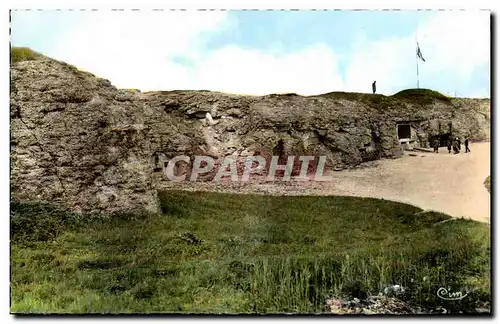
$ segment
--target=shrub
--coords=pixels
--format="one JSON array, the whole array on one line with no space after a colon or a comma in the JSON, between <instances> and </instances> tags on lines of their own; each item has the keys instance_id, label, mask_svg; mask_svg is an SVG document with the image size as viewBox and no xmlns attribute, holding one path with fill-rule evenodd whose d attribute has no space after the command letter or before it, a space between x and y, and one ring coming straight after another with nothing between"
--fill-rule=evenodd
<instances>
[{"instance_id":1,"label":"shrub","mask_svg":"<svg viewBox=\"0 0 500 324\"><path fill-rule=\"evenodd\" d=\"M11 239L16 242L49 241L53 240L60 233L68 228L75 219L73 215L66 211L58 209L48 204L26 203L11 202L11 225L10 229Z\"/></svg>"}]
</instances>

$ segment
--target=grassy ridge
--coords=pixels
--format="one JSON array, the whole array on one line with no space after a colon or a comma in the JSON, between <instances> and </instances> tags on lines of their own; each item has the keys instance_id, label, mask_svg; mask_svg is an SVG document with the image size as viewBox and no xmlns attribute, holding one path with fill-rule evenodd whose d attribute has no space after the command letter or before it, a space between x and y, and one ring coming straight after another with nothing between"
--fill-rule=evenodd
<instances>
[{"instance_id":1,"label":"grassy ridge","mask_svg":"<svg viewBox=\"0 0 500 324\"><path fill-rule=\"evenodd\" d=\"M414 101L420 101L431 102L434 100L438 100L446 102L450 102L451 98L440 93L436 91L428 89L405 89L393 95L392 97Z\"/></svg>"},{"instance_id":2,"label":"grassy ridge","mask_svg":"<svg viewBox=\"0 0 500 324\"><path fill-rule=\"evenodd\" d=\"M35 60L41 57L42 55L36 52L29 48L25 47L11 47L10 54L12 64L13 63L30 60Z\"/></svg>"},{"instance_id":3,"label":"grassy ridge","mask_svg":"<svg viewBox=\"0 0 500 324\"><path fill-rule=\"evenodd\" d=\"M318 97L336 100L345 100L363 103L375 109L384 111L390 109L398 109L405 104L417 104L423 107L421 109L429 109L429 105L438 102L451 105L451 98L444 95L436 91L428 89L407 89L390 96L379 94L348 92L332 92L312 97Z\"/></svg>"},{"instance_id":4,"label":"grassy ridge","mask_svg":"<svg viewBox=\"0 0 500 324\"><path fill-rule=\"evenodd\" d=\"M163 214L154 215L116 215L112 217L80 217L53 210L48 206L12 204L11 312L107 312L116 313L139 312L225 312L234 313L321 312L326 298L333 296L351 296L361 298L367 294L375 294L387 284L400 284L409 289L403 299L422 306L442 305L452 312L473 310L477 301L488 301L490 297L489 276L489 228L485 224L465 220L447 221L449 216L437 213L425 213L413 206L383 200L348 197L280 197L183 192L164 192L161 196ZM437 289L443 286L456 289L468 287L473 291L462 301L447 302L436 297Z\"/></svg>"}]
</instances>

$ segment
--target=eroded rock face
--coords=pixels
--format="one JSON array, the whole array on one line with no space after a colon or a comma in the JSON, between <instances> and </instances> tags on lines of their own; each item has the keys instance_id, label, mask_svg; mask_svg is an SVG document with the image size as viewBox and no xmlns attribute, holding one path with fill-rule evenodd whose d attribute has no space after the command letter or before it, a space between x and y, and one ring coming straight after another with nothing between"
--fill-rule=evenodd
<instances>
[{"instance_id":1,"label":"eroded rock face","mask_svg":"<svg viewBox=\"0 0 500 324\"><path fill-rule=\"evenodd\" d=\"M108 81L78 70L70 65L47 58L34 61L25 61L11 65L11 190L13 199L51 201L81 212L98 211L110 212L137 209L153 211L159 210L156 195L157 181L165 181L165 177L153 176L163 167L162 163L178 155L204 154L222 158L271 153L280 139L284 140L286 155L327 155L327 167L338 169L351 167L372 158L396 158L402 156L402 147L398 140L397 125L403 123L412 124L413 145L427 147L431 137L452 131L453 136L490 139L490 100L468 99L436 100L427 104L377 95L353 94L330 94L306 97L294 95L241 96L204 91L172 91L141 93L137 91L115 89Z\"/></svg>"},{"instance_id":2,"label":"eroded rock face","mask_svg":"<svg viewBox=\"0 0 500 324\"><path fill-rule=\"evenodd\" d=\"M152 172L151 155L156 151L173 150L186 151L185 145L194 138L189 132L180 131L178 125L184 126L159 108L148 106L137 94L118 90L107 81L78 70L71 66L49 59L21 62L11 66L11 190L13 199L49 201L59 203L76 211L86 212L103 211L110 212L139 209L154 211L158 209L155 188L150 176Z\"/></svg>"}]
</instances>

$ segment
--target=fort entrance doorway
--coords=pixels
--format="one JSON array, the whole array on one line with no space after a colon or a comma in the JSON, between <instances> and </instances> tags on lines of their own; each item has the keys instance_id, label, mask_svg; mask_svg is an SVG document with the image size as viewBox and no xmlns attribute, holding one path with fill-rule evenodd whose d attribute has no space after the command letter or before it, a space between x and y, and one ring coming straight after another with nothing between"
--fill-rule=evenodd
<instances>
[{"instance_id":1,"label":"fort entrance doorway","mask_svg":"<svg viewBox=\"0 0 500 324\"><path fill-rule=\"evenodd\" d=\"M397 131L398 139L401 140L410 140L411 138L411 128L410 124L398 124L397 127Z\"/></svg>"}]
</instances>

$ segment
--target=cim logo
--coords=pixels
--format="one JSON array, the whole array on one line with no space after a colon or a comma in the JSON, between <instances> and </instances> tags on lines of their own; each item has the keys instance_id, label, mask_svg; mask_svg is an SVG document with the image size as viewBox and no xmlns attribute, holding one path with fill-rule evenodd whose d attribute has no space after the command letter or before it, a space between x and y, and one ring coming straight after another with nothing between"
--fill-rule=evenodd
<instances>
[{"instance_id":1,"label":"cim logo","mask_svg":"<svg viewBox=\"0 0 500 324\"><path fill-rule=\"evenodd\" d=\"M452 292L450 287L447 289L443 287L442 287L438 289L437 294L438 297L444 300L460 300L466 297L468 294L466 291L465 294L460 291L456 292Z\"/></svg>"}]
</instances>

